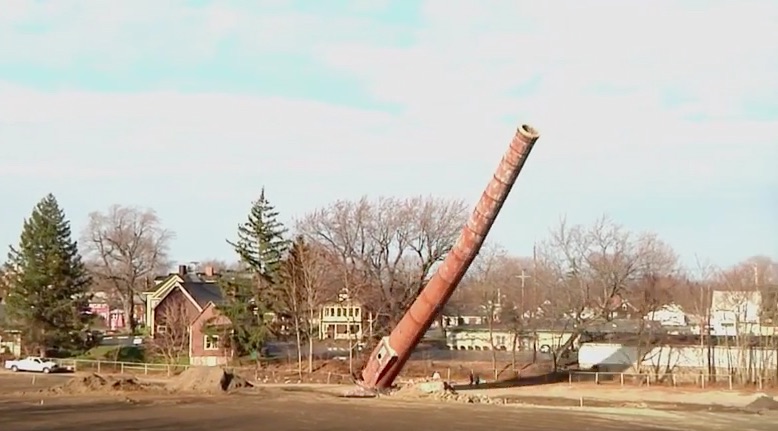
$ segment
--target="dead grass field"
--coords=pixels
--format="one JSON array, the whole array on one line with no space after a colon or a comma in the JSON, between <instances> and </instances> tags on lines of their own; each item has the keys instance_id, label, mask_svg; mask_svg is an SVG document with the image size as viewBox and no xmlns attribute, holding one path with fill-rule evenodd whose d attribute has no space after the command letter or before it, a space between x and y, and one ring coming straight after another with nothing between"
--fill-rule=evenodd
<instances>
[{"instance_id":1,"label":"dead grass field","mask_svg":"<svg viewBox=\"0 0 778 431\"><path fill-rule=\"evenodd\" d=\"M268 364L261 368L251 367L239 367L247 375L253 376L256 380L271 383L282 383L286 381L300 381L314 383L351 383L351 377L348 361L336 360L316 360L314 364L313 373L307 373L307 363L304 363L302 376L297 372L297 363L286 363ZM467 381L471 371L487 378L492 378L493 372L491 362L470 362L446 360L412 360L405 365L400 378L413 378L428 377L437 372L444 378L459 381ZM513 375L508 364L501 363L498 367L502 378L509 378ZM528 371L527 367L534 369L539 368L536 364L532 366L519 364L518 368L523 368L525 375ZM353 369L360 370L361 363L355 361ZM546 365L541 364L540 369Z\"/></svg>"},{"instance_id":2,"label":"dead grass field","mask_svg":"<svg viewBox=\"0 0 778 431\"><path fill-rule=\"evenodd\" d=\"M406 429L444 429L449 431L481 429L542 431L589 430L603 431L702 430L722 430L767 431L773 429L776 418L698 413L659 412L645 409L625 408L571 408L468 404L386 398L370 399L347 399L336 396L342 388L328 386L305 387L294 385L260 386L252 390L229 394L212 395L192 394L187 395L135 392L96 393L65 396L49 391L39 394L34 391L65 383L67 376L37 375L33 387L31 374L0 374L0 429L17 431L58 430L120 431L126 430L169 431L184 429L191 431L209 430L254 431L258 429L275 429L279 431L306 430L327 430L352 431L369 429L375 431Z\"/></svg>"}]
</instances>

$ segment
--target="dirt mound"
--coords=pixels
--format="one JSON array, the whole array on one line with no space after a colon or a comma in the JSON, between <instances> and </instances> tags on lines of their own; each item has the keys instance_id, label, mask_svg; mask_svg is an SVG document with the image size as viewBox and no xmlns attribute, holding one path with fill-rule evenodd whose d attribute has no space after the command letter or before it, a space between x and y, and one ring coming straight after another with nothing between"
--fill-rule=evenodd
<instances>
[{"instance_id":1,"label":"dirt mound","mask_svg":"<svg viewBox=\"0 0 778 431\"><path fill-rule=\"evenodd\" d=\"M167 390L175 392L199 392L208 393L229 392L243 388L250 388L255 386L251 382L229 370L219 367L191 367L183 372L167 385Z\"/></svg>"},{"instance_id":2,"label":"dirt mound","mask_svg":"<svg viewBox=\"0 0 778 431\"><path fill-rule=\"evenodd\" d=\"M476 394L465 394L456 392L453 388L443 381L437 380L420 380L410 382L401 386L396 390L390 393L390 397L402 399L427 399L451 402L470 403L495 404L504 403L503 399L492 399L484 395Z\"/></svg>"},{"instance_id":3,"label":"dirt mound","mask_svg":"<svg viewBox=\"0 0 778 431\"><path fill-rule=\"evenodd\" d=\"M152 389L152 386L141 382L132 376L106 376L97 373L82 377L74 377L67 382L61 385L55 386L45 391L58 394L79 394L101 392L125 392L142 391Z\"/></svg>"},{"instance_id":4,"label":"dirt mound","mask_svg":"<svg viewBox=\"0 0 778 431\"><path fill-rule=\"evenodd\" d=\"M746 410L755 412L772 411L778 411L778 401L771 397L765 395L761 395L753 401L744 407Z\"/></svg>"}]
</instances>

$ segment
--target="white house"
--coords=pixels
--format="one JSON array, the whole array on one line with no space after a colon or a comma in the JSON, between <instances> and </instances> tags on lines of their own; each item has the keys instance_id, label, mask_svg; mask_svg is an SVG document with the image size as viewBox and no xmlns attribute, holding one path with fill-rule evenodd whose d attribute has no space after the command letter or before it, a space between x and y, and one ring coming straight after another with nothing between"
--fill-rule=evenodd
<instances>
[{"instance_id":1,"label":"white house","mask_svg":"<svg viewBox=\"0 0 778 431\"><path fill-rule=\"evenodd\" d=\"M669 304L649 313L644 318L644 320L659 322L663 326L685 326L689 325L689 319L683 308L676 304Z\"/></svg>"},{"instance_id":2,"label":"white house","mask_svg":"<svg viewBox=\"0 0 778 431\"><path fill-rule=\"evenodd\" d=\"M368 324L372 323L372 315L365 316L364 307L358 301L354 300L345 292L340 292L336 301L327 303L320 307L320 312L318 317L319 337L322 340L360 340L364 337L363 324L366 318L368 319Z\"/></svg>"},{"instance_id":3,"label":"white house","mask_svg":"<svg viewBox=\"0 0 778 431\"><path fill-rule=\"evenodd\" d=\"M493 329L491 340L488 328L473 325L471 326L462 325L461 327L450 330L447 334L447 348L454 350L491 350L493 340L495 349L500 350L508 350L512 349L513 335L509 329L499 327Z\"/></svg>"},{"instance_id":4,"label":"white house","mask_svg":"<svg viewBox=\"0 0 778 431\"><path fill-rule=\"evenodd\" d=\"M710 311L712 334L719 335L734 336L740 334L761 334L760 314L762 299L761 291L713 291Z\"/></svg>"}]
</instances>

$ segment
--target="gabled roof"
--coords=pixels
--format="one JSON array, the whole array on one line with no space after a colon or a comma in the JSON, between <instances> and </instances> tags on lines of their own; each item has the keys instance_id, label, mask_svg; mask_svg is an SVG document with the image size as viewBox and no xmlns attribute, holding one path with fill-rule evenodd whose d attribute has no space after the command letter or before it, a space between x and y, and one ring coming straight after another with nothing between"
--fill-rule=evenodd
<instances>
[{"instance_id":1,"label":"gabled roof","mask_svg":"<svg viewBox=\"0 0 778 431\"><path fill-rule=\"evenodd\" d=\"M176 289L180 289L189 300L195 305L199 312L203 311L209 302L217 303L221 302L223 298L220 286L215 281L205 280L196 275L185 274L185 275L173 274L159 283L156 290L151 292L147 292L148 296L160 302L166 298L170 293Z\"/></svg>"},{"instance_id":2,"label":"gabled roof","mask_svg":"<svg viewBox=\"0 0 778 431\"><path fill-rule=\"evenodd\" d=\"M188 292L201 308L205 309L209 302L215 304L221 302L223 298L221 290L218 284L211 282L184 282L181 287Z\"/></svg>"},{"instance_id":3,"label":"gabled roof","mask_svg":"<svg viewBox=\"0 0 778 431\"><path fill-rule=\"evenodd\" d=\"M752 290L740 290L736 291L732 290L714 290L712 293L712 308L720 310L732 310L748 303L758 305L762 304L761 303L762 296L760 291Z\"/></svg>"}]
</instances>

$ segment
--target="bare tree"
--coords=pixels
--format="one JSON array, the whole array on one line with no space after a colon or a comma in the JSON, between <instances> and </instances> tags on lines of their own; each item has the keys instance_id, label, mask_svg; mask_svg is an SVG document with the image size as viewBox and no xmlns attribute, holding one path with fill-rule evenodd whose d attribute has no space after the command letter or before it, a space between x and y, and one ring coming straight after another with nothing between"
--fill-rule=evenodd
<instances>
[{"instance_id":1,"label":"bare tree","mask_svg":"<svg viewBox=\"0 0 778 431\"><path fill-rule=\"evenodd\" d=\"M490 242L483 247L473 263L460 289L470 296L469 302L477 307L482 314L487 326L489 344L491 352L492 369L494 380L498 378L497 352L498 348L495 342L495 329L500 320L504 299L503 292L509 288L511 272L507 265L509 256L503 247Z\"/></svg>"},{"instance_id":2,"label":"bare tree","mask_svg":"<svg viewBox=\"0 0 778 431\"><path fill-rule=\"evenodd\" d=\"M150 344L150 350L153 354L163 358L167 364L180 364L182 359L188 356L190 326L195 317L194 313L188 308L184 298L175 296L177 297L170 297L166 302L161 305L157 315L156 322L160 330L156 331L153 339Z\"/></svg>"},{"instance_id":3,"label":"bare tree","mask_svg":"<svg viewBox=\"0 0 778 431\"><path fill-rule=\"evenodd\" d=\"M672 293L674 302L684 309L690 318L693 327L697 328L700 336L699 350L705 352L703 365L711 379L715 376L714 345L713 341L712 326L713 321L712 310L713 291L719 286L719 268L708 261L697 258L694 266L686 270L685 281Z\"/></svg>"},{"instance_id":4,"label":"bare tree","mask_svg":"<svg viewBox=\"0 0 778 431\"><path fill-rule=\"evenodd\" d=\"M673 251L655 235L650 233L633 234L606 217L602 217L589 226L579 225L570 225L564 220L551 233L550 238L541 244L538 250L539 257L545 266L551 269L553 275L544 287L553 297L552 303L557 309L555 314L570 318L577 324L573 335L557 350L557 356L570 349L587 327L587 323L594 320L611 319L616 308L622 303L630 283L648 275L671 274L676 270L677 258Z\"/></svg>"},{"instance_id":5,"label":"bare tree","mask_svg":"<svg viewBox=\"0 0 778 431\"><path fill-rule=\"evenodd\" d=\"M630 282L624 296L639 319L636 336L636 351L635 372L640 373L642 365L657 345L664 341L663 337L664 333L656 328L657 323L650 317L661 309L673 303L673 292L677 290L684 281L680 278L671 276L667 274L645 273L640 277ZM660 367L656 366L654 370L655 376L660 377ZM652 358L654 364L661 365L660 358Z\"/></svg>"},{"instance_id":6,"label":"bare tree","mask_svg":"<svg viewBox=\"0 0 778 431\"><path fill-rule=\"evenodd\" d=\"M398 321L430 276L434 266L444 258L455 242L467 216L466 207L463 202L430 197L416 197L411 199L381 198L372 201L365 198L356 201L339 201L305 216L297 224L298 232L329 250L340 259L345 278L344 284L358 284L364 287L361 298L381 321L382 325L376 332L383 333Z\"/></svg>"},{"instance_id":7,"label":"bare tree","mask_svg":"<svg viewBox=\"0 0 778 431\"><path fill-rule=\"evenodd\" d=\"M316 244L307 244L303 238L299 236L293 244L288 256L282 267L282 276L284 281L283 298L284 306L292 315L295 328L298 356L298 372L302 375L303 339L307 341L308 374L313 372L313 357L314 343L317 333L316 318L324 301L329 298L333 281L333 263L326 250Z\"/></svg>"},{"instance_id":8,"label":"bare tree","mask_svg":"<svg viewBox=\"0 0 778 431\"><path fill-rule=\"evenodd\" d=\"M83 233L82 243L86 258L97 282L110 286L121 303L131 331L135 332L137 324L134 314L134 304L138 293L150 288L151 281L157 272L169 268L168 251L168 243L175 236L172 232L162 227L160 219L153 210L113 205L105 212L94 212L89 215L89 222Z\"/></svg>"},{"instance_id":9,"label":"bare tree","mask_svg":"<svg viewBox=\"0 0 778 431\"><path fill-rule=\"evenodd\" d=\"M778 356L778 346L775 341L775 335L767 329L775 323L778 292L778 286L773 284L775 263L769 258L762 256L755 256L718 273L716 311L734 318L734 345L730 345L730 337L727 338L727 347L735 347L727 349L731 375L735 375L744 381L752 381L758 376L763 378L773 374L778 378L778 370L767 366L768 360L773 355Z\"/></svg>"},{"instance_id":10,"label":"bare tree","mask_svg":"<svg viewBox=\"0 0 778 431\"><path fill-rule=\"evenodd\" d=\"M533 363L537 361L537 347L536 343L539 320L546 316L542 307L546 299L542 289L538 289L538 280L544 277L544 269L536 263L534 259L530 259L514 257L505 257L504 262L504 271L506 275L506 287L502 291L502 299L501 320L510 327L512 335L511 350L512 358L511 363L512 369L516 371L516 356L518 348L519 338L522 334L532 333Z\"/></svg>"}]
</instances>

